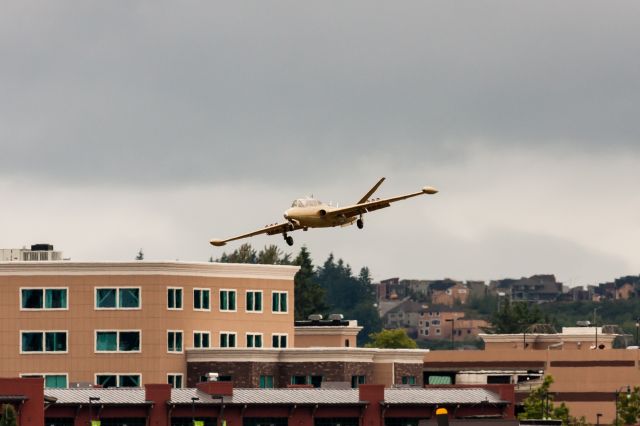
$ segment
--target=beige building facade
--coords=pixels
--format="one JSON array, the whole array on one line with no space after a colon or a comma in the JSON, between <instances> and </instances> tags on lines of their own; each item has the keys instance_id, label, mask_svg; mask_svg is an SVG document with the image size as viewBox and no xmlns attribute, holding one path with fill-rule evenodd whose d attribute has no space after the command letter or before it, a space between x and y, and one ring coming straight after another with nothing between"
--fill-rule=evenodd
<instances>
[{"instance_id":1,"label":"beige building facade","mask_svg":"<svg viewBox=\"0 0 640 426\"><path fill-rule=\"evenodd\" d=\"M182 387L186 381L186 350L192 348L286 348L294 345L294 302L293 279L298 267L286 266L175 262L0 262L0 348L0 376L44 376L49 387L64 387L76 382L116 386L140 386L146 383L171 383Z\"/></svg>"}]
</instances>

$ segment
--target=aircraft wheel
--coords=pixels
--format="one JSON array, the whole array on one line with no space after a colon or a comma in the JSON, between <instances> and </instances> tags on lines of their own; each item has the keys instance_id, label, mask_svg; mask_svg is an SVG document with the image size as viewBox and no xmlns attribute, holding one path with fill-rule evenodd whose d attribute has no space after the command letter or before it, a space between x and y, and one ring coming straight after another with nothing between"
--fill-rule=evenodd
<instances>
[{"instance_id":1,"label":"aircraft wheel","mask_svg":"<svg viewBox=\"0 0 640 426\"><path fill-rule=\"evenodd\" d=\"M356 223L358 228L361 229L363 229L364 225L364 223L362 219L358 219Z\"/></svg>"},{"instance_id":2,"label":"aircraft wheel","mask_svg":"<svg viewBox=\"0 0 640 426\"><path fill-rule=\"evenodd\" d=\"M293 238L291 236L287 236L285 239L285 240L289 246L292 246L294 243Z\"/></svg>"}]
</instances>

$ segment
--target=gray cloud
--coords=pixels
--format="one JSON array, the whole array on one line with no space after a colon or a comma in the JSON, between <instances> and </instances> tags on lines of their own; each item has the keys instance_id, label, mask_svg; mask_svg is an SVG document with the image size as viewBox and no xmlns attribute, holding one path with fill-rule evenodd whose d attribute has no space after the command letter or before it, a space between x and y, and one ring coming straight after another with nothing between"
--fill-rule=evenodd
<instances>
[{"instance_id":1,"label":"gray cloud","mask_svg":"<svg viewBox=\"0 0 640 426\"><path fill-rule=\"evenodd\" d=\"M635 108L640 100L640 82L635 75L640 66L640 37L638 5L574 1L554 4L491 2L482 5L414 2L391 4L366 2L302 4L296 2L190 3L151 2L90 4L71 2L45 6L21 2L10 5L0 18L2 28L0 86L5 101L0 106L0 136L4 153L0 161L3 175L33 174L57 180L134 183L139 184L255 180L283 181L304 162L305 179L316 182L325 172L325 163L345 168L362 156L387 158L391 149L398 164L421 168L437 162L460 161L469 145L523 147L547 150L600 152L631 149L637 155L640 131Z\"/></svg>"}]
</instances>

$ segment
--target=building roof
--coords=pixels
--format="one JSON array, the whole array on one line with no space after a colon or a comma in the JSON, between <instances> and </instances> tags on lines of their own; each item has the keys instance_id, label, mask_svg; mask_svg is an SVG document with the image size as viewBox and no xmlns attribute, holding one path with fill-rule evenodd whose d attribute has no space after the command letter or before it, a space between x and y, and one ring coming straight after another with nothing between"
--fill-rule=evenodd
<instances>
[{"instance_id":1,"label":"building roof","mask_svg":"<svg viewBox=\"0 0 640 426\"><path fill-rule=\"evenodd\" d=\"M46 396L56 398L56 404L89 404L89 397L97 397L101 399L94 404L119 404L132 405L149 404L145 399L145 390L141 388L49 388L45 390Z\"/></svg>"},{"instance_id":2,"label":"building roof","mask_svg":"<svg viewBox=\"0 0 640 426\"><path fill-rule=\"evenodd\" d=\"M504 402L496 393L480 388L399 388L395 389L385 389L385 402L389 404L468 404L491 403L495 404Z\"/></svg>"},{"instance_id":3,"label":"building roof","mask_svg":"<svg viewBox=\"0 0 640 426\"><path fill-rule=\"evenodd\" d=\"M171 404L218 404L222 402L226 404L321 404L354 405L366 403L359 400L359 391L355 389L302 389L298 388L260 389L234 389L232 396L219 397L210 395L196 388L171 389ZM385 403L390 405L433 404L455 404L504 403L496 393L480 388L395 388L385 390ZM57 399L56 404L89 404L89 397L101 398L94 404L121 405L139 405L150 404L145 399L145 390L141 388L70 388L68 389L46 389L46 395ZM199 399L192 401L194 397Z\"/></svg>"}]
</instances>

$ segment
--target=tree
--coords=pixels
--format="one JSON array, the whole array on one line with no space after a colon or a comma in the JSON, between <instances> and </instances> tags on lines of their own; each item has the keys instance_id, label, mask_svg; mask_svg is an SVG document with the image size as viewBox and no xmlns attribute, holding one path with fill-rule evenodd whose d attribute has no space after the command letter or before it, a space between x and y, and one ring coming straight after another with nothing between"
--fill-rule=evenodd
<instances>
[{"instance_id":1,"label":"tree","mask_svg":"<svg viewBox=\"0 0 640 426\"><path fill-rule=\"evenodd\" d=\"M0 420L0 426L17 426L17 417L15 409L12 404L4 404L1 409L2 413Z\"/></svg>"},{"instance_id":2,"label":"tree","mask_svg":"<svg viewBox=\"0 0 640 426\"><path fill-rule=\"evenodd\" d=\"M568 408L563 401L557 408L553 403L553 396L549 391L550 387L553 382L553 378L549 375L544 377L543 382L539 387L532 389L527 397L523 402L524 412L518 415L518 419L554 419L561 420L563 425L576 424L585 424L585 419L577 419L571 416Z\"/></svg>"},{"instance_id":3,"label":"tree","mask_svg":"<svg viewBox=\"0 0 640 426\"><path fill-rule=\"evenodd\" d=\"M285 254L274 244L267 246L257 254L256 263L261 264L275 264L288 265L292 263L290 259L291 255L290 253Z\"/></svg>"},{"instance_id":4,"label":"tree","mask_svg":"<svg viewBox=\"0 0 640 426\"><path fill-rule=\"evenodd\" d=\"M138 253L135 258L135 260L142 261L140 260L144 260L144 253L142 248L140 248Z\"/></svg>"},{"instance_id":5,"label":"tree","mask_svg":"<svg viewBox=\"0 0 640 426\"><path fill-rule=\"evenodd\" d=\"M618 420L618 425L626 425L637 424L637 421L640 416L640 387L635 386L630 392L621 392L617 394L618 398L617 402Z\"/></svg>"},{"instance_id":6,"label":"tree","mask_svg":"<svg viewBox=\"0 0 640 426\"><path fill-rule=\"evenodd\" d=\"M314 269L309 252L304 245L293 263L301 268L294 277L295 317L296 320L302 320L307 319L310 314L323 314L328 311L329 307L325 301L325 291L315 280Z\"/></svg>"},{"instance_id":7,"label":"tree","mask_svg":"<svg viewBox=\"0 0 640 426\"><path fill-rule=\"evenodd\" d=\"M505 298L504 302L498 311L491 317L492 331L498 334L504 334L521 333L529 326L536 323L540 323L544 320L538 305L531 306L525 302L521 302L511 303L509 298Z\"/></svg>"},{"instance_id":8,"label":"tree","mask_svg":"<svg viewBox=\"0 0 640 426\"><path fill-rule=\"evenodd\" d=\"M407 335L406 330L402 329L394 329L390 330L383 330L377 333L371 333L369 336L371 341L365 345L366 347L379 348L386 348L395 349L402 348L413 349L417 348L417 343Z\"/></svg>"},{"instance_id":9,"label":"tree","mask_svg":"<svg viewBox=\"0 0 640 426\"><path fill-rule=\"evenodd\" d=\"M225 251L218 259L210 258L210 262L229 263L269 264L291 265L290 253L285 254L275 245L266 246L258 253L249 243L245 243L228 255Z\"/></svg>"}]
</instances>

